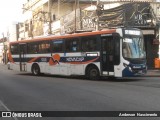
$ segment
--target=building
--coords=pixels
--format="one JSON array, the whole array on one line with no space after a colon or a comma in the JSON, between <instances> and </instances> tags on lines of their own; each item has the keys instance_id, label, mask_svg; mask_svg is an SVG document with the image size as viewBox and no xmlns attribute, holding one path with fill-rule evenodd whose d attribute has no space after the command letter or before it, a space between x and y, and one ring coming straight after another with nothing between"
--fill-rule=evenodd
<instances>
[{"instance_id":1,"label":"building","mask_svg":"<svg viewBox=\"0 0 160 120\"><path fill-rule=\"evenodd\" d=\"M28 0L23 6L23 10L25 21L24 19L24 23L18 23L18 27L19 31L18 38L17 40L21 40L30 38L52 34L61 34L77 32L98 30L109 28L121 26L129 26L139 28L143 30L147 55L147 60L149 68L152 69L154 66L154 59L160 56L159 44L159 23L159 9L160 7L156 0L116 0L58 0ZM99 17L98 22L96 21ZM146 16L143 15L146 14Z\"/></svg>"},{"instance_id":2,"label":"building","mask_svg":"<svg viewBox=\"0 0 160 120\"><path fill-rule=\"evenodd\" d=\"M11 22L13 23L9 25L8 32L8 36L7 34L8 39L10 42L15 41L17 41L19 37L19 25L18 27L19 23L17 22Z\"/></svg>"},{"instance_id":3,"label":"building","mask_svg":"<svg viewBox=\"0 0 160 120\"><path fill-rule=\"evenodd\" d=\"M8 41L8 39L6 36L5 38L3 34L3 38L0 39L0 63L5 63L6 64L8 60L7 57Z\"/></svg>"},{"instance_id":4,"label":"building","mask_svg":"<svg viewBox=\"0 0 160 120\"><path fill-rule=\"evenodd\" d=\"M75 10L75 8L80 8L85 7L93 3L95 3L94 1L92 2L89 0L80 0L76 3L75 4L75 0L29 0L28 2L23 5L24 12L23 10L24 16L30 16L30 18L27 18L24 23L28 28L25 32L28 32L28 37L32 37L44 35L53 34L59 34L61 29L60 24L60 20L63 16L67 15ZM23 30L25 28L24 26ZM22 35L21 37L23 38ZM24 37L26 37L25 35ZM21 39L20 37L19 39Z\"/></svg>"}]
</instances>

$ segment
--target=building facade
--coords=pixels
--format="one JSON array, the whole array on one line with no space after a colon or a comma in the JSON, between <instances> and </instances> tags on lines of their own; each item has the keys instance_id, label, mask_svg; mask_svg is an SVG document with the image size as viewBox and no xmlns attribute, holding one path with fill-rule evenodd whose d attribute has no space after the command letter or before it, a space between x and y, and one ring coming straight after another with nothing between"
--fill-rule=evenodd
<instances>
[{"instance_id":1,"label":"building facade","mask_svg":"<svg viewBox=\"0 0 160 120\"><path fill-rule=\"evenodd\" d=\"M160 29L159 25L160 11L159 13L160 4L155 0L134 0L136 1L128 0L90 0L33 0L28 0L23 6L23 14L26 18L23 23L18 23L18 27L19 31L18 38L17 40L21 40L30 38L52 34L56 35L59 34L71 33L85 31L90 31L106 29L116 27L134 27L142 29L144 35L145 43L147 54L147 59L148 65L150 69L154 68L154 59L160 56L159 43L159 35Z\"/></svg>"}]
</instances>

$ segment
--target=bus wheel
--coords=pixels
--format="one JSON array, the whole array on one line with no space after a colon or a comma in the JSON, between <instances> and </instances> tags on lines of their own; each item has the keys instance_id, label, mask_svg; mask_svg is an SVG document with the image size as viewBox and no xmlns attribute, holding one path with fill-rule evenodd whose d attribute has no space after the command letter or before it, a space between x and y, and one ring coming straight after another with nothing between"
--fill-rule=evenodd
<instances>
[{"instance_id":1,"label":"bus wheel","mask_svg":"<svg viewBox=\"0 0 160 120\"><path fill-rule=\"evenodd\" d=\"M98 68L97 68L93 66L91 67L89 67L87 71L87 77L92 80L98 80L100 76Z\"/></svg>"},{"instance_id":2,"label":"bus wheel","mask_svg":"<svg viewBox=\"0 0 160 120\"><path fill-rule=\"evenodd\" d=\"M40 69L38 65L36 64L35 63L32 67L32 74L36 76L39 75L40 75Z\"/></svg>"}]
</instances>

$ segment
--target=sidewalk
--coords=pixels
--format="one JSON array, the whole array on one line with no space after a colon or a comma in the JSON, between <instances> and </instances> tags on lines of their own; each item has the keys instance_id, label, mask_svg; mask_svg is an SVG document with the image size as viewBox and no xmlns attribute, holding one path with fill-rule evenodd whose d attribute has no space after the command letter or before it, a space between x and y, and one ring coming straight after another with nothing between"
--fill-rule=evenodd
<instances>
[{"instance_id":1,"label":"sidewalk","mask_svg":"<svg viewBox=\"0 0 160 120\"><path fill-rule=\"evenodd\" d=\"M144 76L151 77L160 77L160 69L156 69L154 70L147 70L147 74Z\"/></svg>"}]
</instances>

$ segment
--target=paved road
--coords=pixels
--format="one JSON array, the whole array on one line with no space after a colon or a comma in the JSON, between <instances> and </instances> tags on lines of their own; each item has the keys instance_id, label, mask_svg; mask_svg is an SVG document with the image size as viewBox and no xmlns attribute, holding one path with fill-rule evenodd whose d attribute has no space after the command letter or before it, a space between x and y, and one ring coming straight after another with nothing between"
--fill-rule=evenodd
<instances>
[{"instance_id":1,"label":"paved road","mask_svg":"<svg viewBox=\"0 0 160 120\"><path fill-rule=\"evenodd\" d=\"M160 111L160 77L146 77L127 79L109 80L105 80L93 81L84 79L74 78L57 77L49 75L39 76L41 77L33 76L28 73L22 73L10 70L7 70L7 67L3 65L0 65L0 101L2 102L1 109L5 109L5 107L10 110L15 111ZM59 118L59 119L74 120L75 118ZM49 119L53 120L53 118L44 118L41 120L47 120ZM83 119L87 120L90 118L77 118L75 119ZM99 120L99 118L92 118L92 120ZM125 120L126 118L115 118L117 119ZM137 118L130 118L133 120L137 120ZM107 119L116 119L114 118L107 118ZM106 118L101 118L102 119L106 120ZM22 120L19 117L18 120ZM147 118L142 118L145 120ZM42 119L38 119L36 120L40 120ZM152 118L147 119L149 120Z\"/></svg>"}]
</instances>

